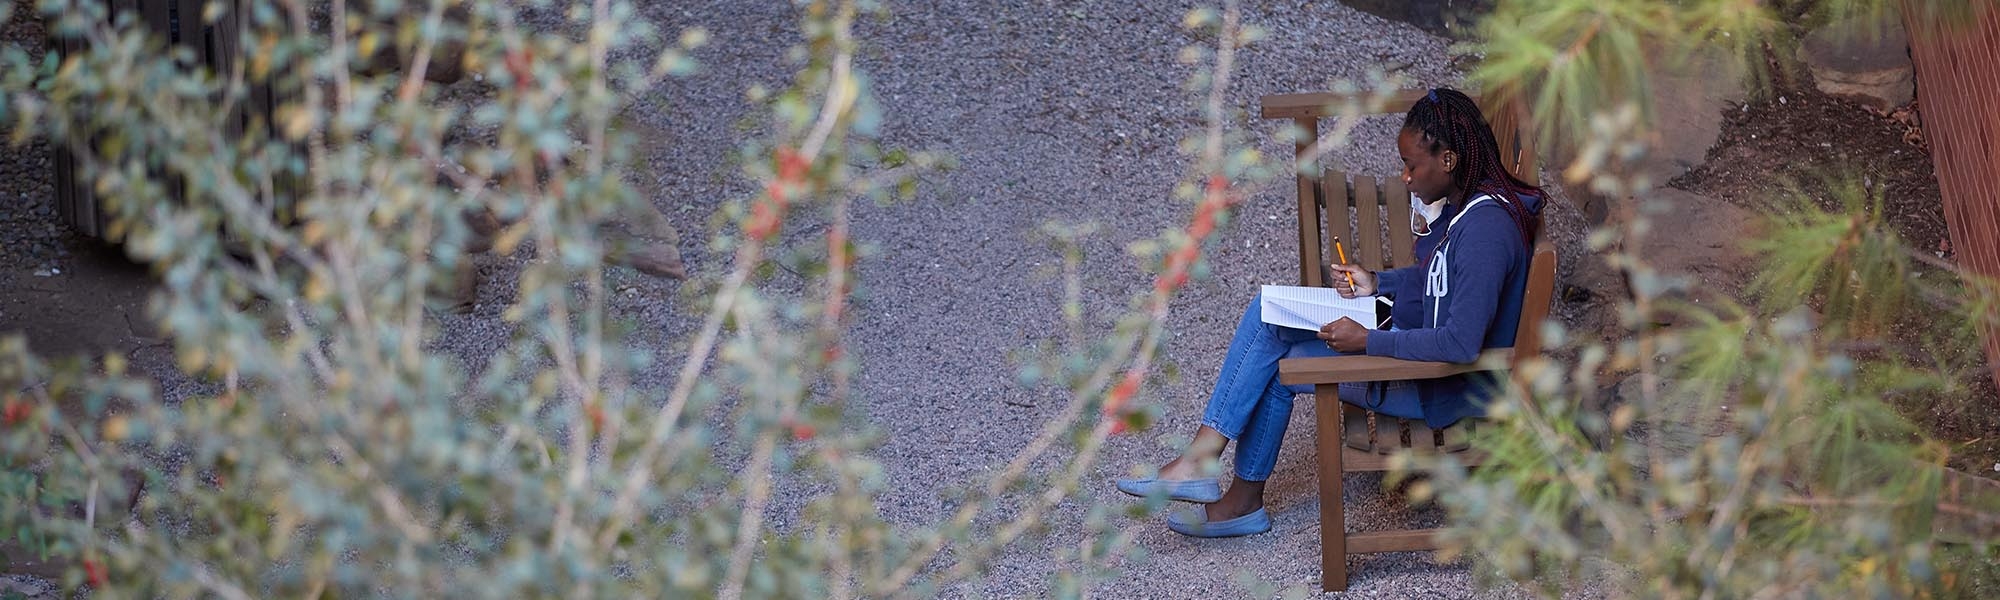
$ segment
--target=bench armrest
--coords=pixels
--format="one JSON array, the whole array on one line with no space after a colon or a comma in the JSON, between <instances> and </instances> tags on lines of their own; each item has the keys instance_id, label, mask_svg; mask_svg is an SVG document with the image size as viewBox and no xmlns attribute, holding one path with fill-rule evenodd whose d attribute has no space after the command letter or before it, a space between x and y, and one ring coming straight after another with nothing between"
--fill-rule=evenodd
<instances>
[{"instance_id":1,"label":"bench armrest","mask_svg":"<svg viewBox=\"0 0 2000 600\"><path fill-rule=\"evenodd\" d=\"M1280 361L1280 382L1286 385L1384 381L1440 378L1469 372L1507 369L1513 354L1513 348L1496 348L1483 351L1474 363L1455 363L1412 361L1373 356L1343 356L1285 359Z\"/></svg>"}]
</instances>

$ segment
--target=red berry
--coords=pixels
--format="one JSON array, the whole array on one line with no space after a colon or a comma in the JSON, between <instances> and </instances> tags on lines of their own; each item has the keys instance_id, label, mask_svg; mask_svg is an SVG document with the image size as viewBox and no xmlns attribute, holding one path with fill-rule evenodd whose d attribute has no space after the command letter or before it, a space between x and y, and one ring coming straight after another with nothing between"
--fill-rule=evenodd
<instances>
[{"instance_id":1,"label":"red berry","mask_svg":"<svg viewBox=\"0 0 2000 600\"><path fill-rule=\"evenodd\" d=\"M1212 205L1204 204L1198 209L1189 231L1191 237L1198 241L1211 233L1215 226L1215 209Z\"/></svg>"},{"instance_id":2,"label":"red berry","mask_svg":"<svg viewBox=\"0 0 2000 600\"><path fill-rule=\"evenodd\" d=\"M108 580L106 572L103 566L92 558L86 558L83 562L83 566L86 573L87 582L94 588L100 588L106 585Z\"/></svg>"},{"instance_id":3,"label":"red berry","mask_svg":"<svg viewBox=\"0 0 2000 600\"><path fill-rule=\"evenodd\" d=\"M532 59L531 51L526 48L506 53L504 59L504 65L513 77L517 92L525 91L532 81L532 74L529 66Z\"/></svg>"},{"instance_id":4,"label":"red berry","mask_svg":"<svg viewBox=\"0 0 2000 600\"><path fill-rule=\"evenodd\" d=\"M777 210L772 206L782 201L782 190L773 182L766 191L771 195L772 200L753 204L751 217L746 225L746 233L752 240L762 240L767 238L776 231L778 222Z\"/></svg>"},{"instance_id":5,"label":"red berry","mask_svg":"<svg viewBox=\"0 0 2000 600\"><path fill-rule=\"evenodd\" d=\"M816 428L810 424L798 421L790 416L782 417L781 425L789 429L792 436L795 441L806 441L812 439L816 434Z\"/></svg>"},{"instance_id":6,"label":"red berry","mask_svg":"<svg viewBox=\"0 0 2000 600\"><path fill-rule=\"evenodd\" d=\"M803 180L810 164L794 150L788 147L781 147L776 151L778 166L778 177L780 181L788 183L795 183Z\"/></svg>"},{"instance_id":7,"label":"red berry","mask_svg":"<svg viewBox=\"0 0 2000 600\"><path fill-rule=\"evenodd\" d=\"M593 432L602 432L605 426L606 416L602 408L597 403L593 402L586 405L586 412L590 418Z\"/></svg>"},{"instance_id":8,"label":"red berry","mask_svg":"<svg viewBox=\"0 0 2000 600\"><path fill-rule=\"evenodd\" d=\"M6 425L11 426L27 419L31 412L31 407L26 403L13 398L8 398L4 404L4 408L0 408L0 421Z\"/></svg>"}]
</instances>

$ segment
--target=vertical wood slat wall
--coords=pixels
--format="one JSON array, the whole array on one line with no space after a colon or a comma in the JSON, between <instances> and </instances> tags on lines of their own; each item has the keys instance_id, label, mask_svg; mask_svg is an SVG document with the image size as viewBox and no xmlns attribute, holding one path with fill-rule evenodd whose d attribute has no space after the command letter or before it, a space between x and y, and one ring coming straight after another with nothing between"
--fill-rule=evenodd
<instances>
[{"instance_id":1,"label":"vertical wood slat wall","mask_svg":"<svg viewBox=\"0 0 2000 600\"><path fill-rule=\"evenodd\" d=\"M1911 35L1911 48L1926 137L1929 141L1953 251L1964 269L2000 280L2000 146L2000 96L1994 95L1995 84L2000 84L2000 9L1984 8L1968 23L1948 23L1915 10L1904 10L1905 24ZM2000 384L2000 331L1987 331L1986 350L1993 377Z\"/></svg>"},{"instance_id":2,"label":"vertical wood slat wall","mask_svg":"<svg viewBox=\"0 0 2000 600\"><path fill-rule=\"evenodd\" d=\"M117 19L127 14L135 26L149 30L160 43L190 52L199 65L220 77L227 77L233 64L242 54L238 37L248 22L248 2L241 0L221 0L229 5L214 23L203 23L205 0L103 0L110 18ZM80 164L70 148L58 144L53 151L55 198L60 218L77 232L87 236L106 238L111 215L82 172ZM238 103L231 117L221 124L228 139L234 140L254 127L267 129L277 104L267 82L252 82L249 97ZM51 37L49 49L64 57L87 50L84 42L78 39ZM168 191L176 201L184 194L183 186L168 182ZM156 166L154 176L164 174ZM215 102L224 101L218 92Z\"/></svg>"},{"instance_id":3,"label":"vertical wood slat wall","mask_svg":"<svg viewBox=\"0 0 2000 600\"><path fill-rule=\"evenodd\" d=\"M78 219L77 210L80 204L76 167L71 154L65 146L52 145L53 184L58 214L61 221L80 231L85 230L85 224ZM73 40L51 35L47 51L59 55L67 55L75 50ZM95 224L93 219L89 224L94 230Z\"/></svg>"}]
</instances>

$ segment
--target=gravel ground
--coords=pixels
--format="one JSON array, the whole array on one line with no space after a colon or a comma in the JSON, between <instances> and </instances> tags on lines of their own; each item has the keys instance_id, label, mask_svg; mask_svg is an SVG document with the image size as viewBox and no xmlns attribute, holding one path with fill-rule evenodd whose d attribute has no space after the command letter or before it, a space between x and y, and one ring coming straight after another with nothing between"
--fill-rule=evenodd
<instances>
[{"instance_id":1,"label":"gravel ground","mask_svg":"<svg viewBox=\"0 0 2000 600\"><path fill-rule=\"evenodd\" d=\"M22 277L51 277L60 275L62 265L70 253L73 234L58 222L54 195L52 158L46 141L37 137L20 148L11 147L0 137L0 285L16 286ZM39 61L44 36L40 21L15 19L10 23L0 23L0 44L18 44L32 49L31 56ZM0 127L0 131L12 132L12 123Z\"/></svg>"},{"instance_id":2,"label":"gravel ground","mask_svg":"<svg viewBox=\"0 0 2000 600\"><path fill-rule=\"evenodd\" d=\"M880 511L891 522L915 525L945 518L956 505L941 493L987 478L1061 408L1061 390L1020 387L1008 354L1060 330L1060 284L1044 271L1060 259L1032 234L1045 221L1091 221L1103 228L1086 242L1086 310L1104 328L1151 279L1122 248L1187 220L1192 206L1172 199L1171 189L1192 166L1175 146L1199 127L1198 103L1183 85L1193 69L1174 60L1180 48L1196 41L1178 27L1190 4L1106 2L992 3L950 0L902 6L890 20L865 27L862 60L888 115L884 138L889 145L942 151L958 157L960 169L927 177L917 201L857 209L854 235L882 251L860 263L859 305L851 337L865 367L856 381L857 408L887 435L879 454L896 486L881 498ZM1128 506L1108 481L1167 459L1195 427L1235 318L1258 285L1296 281L1291 186L1282 185L1247 202L1210 255L1215 274L1177 299L1164 361L1179 367L1182 376L1145 400L1163 405L1165 418L1153 432L1114 439L1077 497L1052 514L1047 538L1018 545L978 581L950 589L949 596L1036 597L1073 560L1091 506ZM717 1L650 7L644 14L667 31L698 24L713 31L715 44L699 53L704 74L671 83L633 114L664 137L650 161L659 207L687 231L700 233L718 200L750 190L729 165L750 86L781 87L791 71L774 39L795 39L788 7ZM1318 586L1319 549L1309 405L1302 403L1269 493L1276 529L1247 539L1204 541L1169 533L1159 518L1114 521L1133 535L1135 547L1095 592L1110 598L1243 597L1245 578L1278 586ZM1247 2L1246 21L1271 31L1271 38L1245 51L1229 106L1252 112L1260 95L1327 89L1334 79L1360 79L1373 67L1391 68L1422 86L1453 83L1444 40L1330 2ZM1351 597L1478 597L1467 565L1437 565L1423 552L1351 558ZM1378 477L1358 474L1347 481L1348 525L1356 530L1436 525L1439 511L1411 509L1380 491ZM1394 175L1393 117L1372 120L1353 144L1328 162L1353 172ZM634 307L639 317L669 336L686 329L688 314ZM1283 157L1291 146L1273 139L1275 123L1244 122L1261 151ZM689 246L691 268L712 273L724 270L719 257ZM1571 212L1551 218L1559 237L1580 227ZM778 506L797 507L808 490L789 490Z\"/></svg>"},{"instance_id":3,"label":"gravel ground","mask_svg":"<svg viewBox=\"0 0 2000 600\"><path fill-rule=\"evenodd\" d=\"M852 342L865 367L855 381L856 410L885 435L879 455L896 485L880 499L881 514L892 523L915 525L938 521L956 507L943 493L988 478L1061 408L1061 390L1020 386L1009 354L1060 331L1060 284L1045 271L1060 259L1033 232L1049 221L1090 221L1102 229L1085 242L1085 313L1104 328L1151 279L1123 248L1187 220L1192 206L1172 199L1171 188L1188 174L1192 163L1175 146L1199 127L1198 101L1183 86L1192 69L1174 59L1193 39L1178 26L1190 5L1178 2L989 2L938 0L901 6L890 20L866 25L861 60L887 113L885 143L956 155L960 168L927 176L916 201L856 207L854 235L879 251L860 263ZM1209 257L1215 273L1176 299L1163 361L1179 368L1180 377L1142 400L1161 404L1165 418L1152 432L1113 439L1077 497L1050 514L1046 537L1027 541L996 560L984 578L946 590L953 597L1038 597L1070 565L1092 506L1129 506L1109 480L1166 460L1193 429L1225 350L1230 326L1258 285L1295 281L1291 188L1283 184L1246 202ZM779 40L797 40L790 3L709 0L643 4L642 15L669 32L694 24L710 29L714 42L698 53L704 73L668 83L629 114L651 147L645 182L657 206L685 233L683 250L697 275L721 273L726 259L701 246L716 207L755 189L731 167L751 85L781 88L793 69ZM1094 586L1096 596L1124 598L1245 597L1248 582L1318 589L1318 511L1312 471L1312 408L1302 402L1269 492L1274 531L1236 540L1192 540L1166 531L1161 518L1113 520L1134 538L1112 577ZM1244 52L1229 106L1252 112L1260 95L1319 90L1381 66L1410 78L1413 86L1453 83L1444 40L1328 2L1250 0L1245 21L1271 31L1270 38ZM6 252L0 252L0 285L43 267L60 268L66 233L52 223L44 147L0 153L0 225ZM1396 553L1350 558L1352 598L1512 596L1520 591L1480 592L1466 564L1436 564L1424 553ZM623 292L612 311L639 324L639 341L672 365L697 318L682 287L617 269L610 282ZM484 259L483 302L472 315L441 317L445 344L475 359L501 348L514 331L498 319L521 259ZM1347 479L1348 527L1360 530L1436 525L1440 512L1407 508L1370 474ZM1374 119L1327 164L1358 173L1393 175L1392 118ZM1276 123L1243 121L1261 151L1283 157L1291 146L1273 139ZM791 488L776 498L781 528L813 490ZM1550 228L1560 239L1574 239L1574 211L1553 215ZM163 371L169 399L187 394L193 384ZM668 385L671 371L661 367L639 383ZM554 27L552 11L523 21Z\"/></svg>"}]
</instances>

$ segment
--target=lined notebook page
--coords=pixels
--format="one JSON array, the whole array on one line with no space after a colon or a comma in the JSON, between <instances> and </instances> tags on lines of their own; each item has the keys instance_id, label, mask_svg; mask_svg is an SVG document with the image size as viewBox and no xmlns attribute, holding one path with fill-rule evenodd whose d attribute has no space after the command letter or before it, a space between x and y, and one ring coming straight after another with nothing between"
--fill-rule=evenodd
<instances>
[{"instance_id":1,"label":"lined notebook page","mask_svg":"<svg viewBox=\"0 0 2000 600\"><path fill-rule=\"evenodd\" d=\"M1377 299L1373 296L1361 296L1353 298L1344 298L1332 288L1318 287L1262 285L1261 318L1263 322L1284 327L1317 331L1323 325L1346 317L1370 329L1375 329Z\"/></svg>"}]
</instances>

